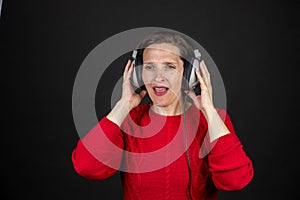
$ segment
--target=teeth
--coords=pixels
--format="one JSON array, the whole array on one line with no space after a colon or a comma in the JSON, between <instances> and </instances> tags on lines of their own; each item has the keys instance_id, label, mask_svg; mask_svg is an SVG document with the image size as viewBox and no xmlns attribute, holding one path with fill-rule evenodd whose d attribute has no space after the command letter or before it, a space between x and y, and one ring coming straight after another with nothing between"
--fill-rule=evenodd
<instances>
[{"instance_id":1,"label":"teeth","mask_svg":"<svg viewBox=\"0 0 300 200\"><path fill-rule=\"evenodd\" d=\"M156 91L161 92L166 91L166 88L155 88Z\"/></svg>"}]
</instances>

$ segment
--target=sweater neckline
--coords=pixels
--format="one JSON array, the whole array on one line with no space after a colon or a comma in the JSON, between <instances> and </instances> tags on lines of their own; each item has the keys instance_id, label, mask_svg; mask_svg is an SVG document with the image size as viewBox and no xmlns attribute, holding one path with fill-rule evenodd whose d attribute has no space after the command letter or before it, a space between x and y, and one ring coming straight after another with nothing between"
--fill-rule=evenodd
<instances>
[{"instance_id":1,"label":"sweater neckline","mask_svg":"<svg viewBox=\"0 0 300 200\"><path fill-rule=\"evenodd\" d=\"M150 118L163 119L163 118L174 119L183 117L184 113L179 114L175 115L164 115L157 113L152 109L150 104L148 104L149 108L148 106L148 113L150 117ZM186 114L187 114L193 111L195 108L194 104L193 103L185 110Z\"/></svg>"}]
</instances>

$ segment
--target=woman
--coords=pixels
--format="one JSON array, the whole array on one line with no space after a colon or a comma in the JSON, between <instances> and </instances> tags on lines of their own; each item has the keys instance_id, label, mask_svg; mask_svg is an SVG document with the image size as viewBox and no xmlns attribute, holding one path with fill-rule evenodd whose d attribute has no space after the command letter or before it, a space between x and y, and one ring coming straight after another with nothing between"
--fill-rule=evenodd
<instances>
[{"instance_id":1,"label":"woman","mask_svg":"<svg viewBox=\"0 0 300 200\"><path fill-rule=\"evenodd\" d=\"M244 188L252 179L254 173L251 161L244 151L231 122L230 118L224 110L215 107L213 103L210 75L204 62L201 61L195 72L202 92L198 94L187 87L185 73L186 68L193 51L191 46L180 34L169 32L157 32L144 39L139 46L139 55L142 62L141 72L143 88L138 94L132 84L132 77L133 71L138 69L130 59L127 63L123 75L122 96L108 115L102 118L96 126L83 138L78 143L72 154L73 165L77 173L89 179L100 180L108 178L120 170L125 200L140 199L218 199L218 190L236 191ZM125 151L117 151L102 135L106 136L112 143ZM146 94L150 97L151 103L140 103ZM159 151L159 156L151 156Z\"/></svg>"}]
</instances>

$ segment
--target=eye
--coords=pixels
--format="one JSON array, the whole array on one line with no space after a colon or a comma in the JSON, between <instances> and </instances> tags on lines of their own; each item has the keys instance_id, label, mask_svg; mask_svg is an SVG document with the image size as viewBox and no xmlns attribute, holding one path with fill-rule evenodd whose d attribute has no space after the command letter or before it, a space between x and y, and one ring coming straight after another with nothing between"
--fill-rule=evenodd
<instances>
[{"instance_id":1,"label":"eye","mask_svg":"<svg viewBox=\"0 0 300 200\"><path fill-rule=\"evenodd\" d=\"M177 68L173 65L167 65L166 68L168 70L172 70Z\"/></svg>"},{"instance_id":2,"label":"eye","mask_svg":"<svg viewBox=\"0 0 300 200\"><path fill-rule=\"evenodd\" d=\"M144 64L144 69L147 70L151 71L154 70L154 66L152 65L147 65L149 64L145 65Z\"/></svg>"}]
</instances>

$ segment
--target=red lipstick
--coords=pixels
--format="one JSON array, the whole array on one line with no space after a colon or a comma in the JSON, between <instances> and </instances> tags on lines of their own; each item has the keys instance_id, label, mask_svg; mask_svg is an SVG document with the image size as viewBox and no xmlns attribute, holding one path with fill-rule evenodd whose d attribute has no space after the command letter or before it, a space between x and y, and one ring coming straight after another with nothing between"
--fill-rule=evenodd
<instances>
[{"instance_id":1,"label":"red lipstick","mask_svg":"<svg viewBox=\"0 0 300 200\"><path fill-rule=\"evenodd\" d=\"M153 87L153 88L155 95L160 96L162 96L166 94L168 90L168 88L163 86L157 86Z\"/></svg>"}]
</instances>

